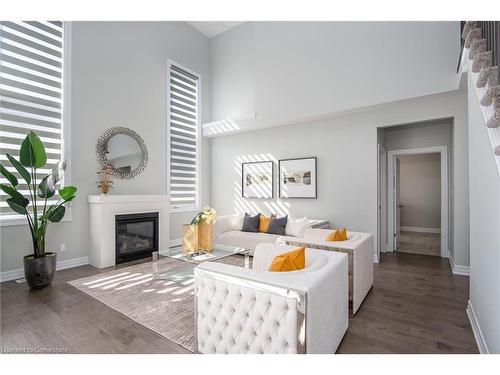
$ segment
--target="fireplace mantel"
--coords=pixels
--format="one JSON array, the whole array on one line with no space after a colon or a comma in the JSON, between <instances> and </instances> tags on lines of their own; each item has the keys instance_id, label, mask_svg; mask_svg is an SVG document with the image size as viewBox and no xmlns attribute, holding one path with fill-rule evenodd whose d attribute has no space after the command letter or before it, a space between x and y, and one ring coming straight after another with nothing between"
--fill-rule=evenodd
<instances>
[{"instance_id":1,"label":"fireplace mantel","mask_svg":"<svg viewBox=\"0 0 500 375\"><path fill-rule=\"evenodd\" d=\"M110 267L115 265L115 215L141 213L158 212L159 218L159 243L160 249L166 249L169 242L169 204L170 200L167 195L88 195L89 210L90 238L91 247L90 252L89 261L91 265L100 268Z\"/></svg>"}]
</instances>

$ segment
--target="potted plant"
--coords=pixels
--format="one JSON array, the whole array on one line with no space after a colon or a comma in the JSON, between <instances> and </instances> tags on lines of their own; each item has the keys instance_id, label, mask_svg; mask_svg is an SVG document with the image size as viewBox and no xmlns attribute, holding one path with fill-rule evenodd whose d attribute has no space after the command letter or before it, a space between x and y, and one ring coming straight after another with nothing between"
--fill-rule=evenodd
<instances>
[{"instance_id":1,"label":"potted plant","mask_svg":"<svg viewBox=\"0 0 500 375\"><path fill-rule=\"evenodd\" d=\"M45 238L48 222L60 222L65 214L65 205L75 198L77 189L73 186L66 186L59 189L58 194L59 198L55 204L47 205L48 199L56 196L56 185L62 178L67 165L63 160L53 169L51 174L45 175L40 181L36 170L46 165L47 158L44 146L40 139L34 132L30 131L21 144L19 160L7 153L6 157L25 182L28 189L26 196L18 190L19 182L16 176L0 164L0 172L10 184L0 184L0 188L10 197L6 201L10 208L18 214L25 215L29 226L33 244L33 254L24 256L24 268L26 281L30 289L42 289L50 285L53 279L56 267L56 260L57 256L55 252L46 252L45 245Z\"/></svg>"}]
</instances>

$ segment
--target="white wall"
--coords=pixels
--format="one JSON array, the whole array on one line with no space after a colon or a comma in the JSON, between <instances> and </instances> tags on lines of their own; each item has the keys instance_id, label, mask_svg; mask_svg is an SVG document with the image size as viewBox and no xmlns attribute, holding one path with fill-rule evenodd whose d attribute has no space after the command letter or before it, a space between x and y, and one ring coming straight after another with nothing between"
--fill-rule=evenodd
<instances>
[{"instance_id":1,"label":"white wall","mask_svg":"<svg viewBox=\"0 0 500 375\"><path fill-rule=\"evenodd\" d=\"M350 109L453 90L458 86L458 77L455 73L459 50L459 22L247 22L215 37L211 43L213 47L211 54L214 83L212 94L212 121L222 120L248 112L257 112L256 119L236 122L241 130L292 123L314 119Z\"/></svg>"},{"instance_id":2,"label":"white wall","mask_svg":"<svg viewBox=\"0 0 500 375\"><path fill-rule=\"evenodd\" d=\"M255 54L254 33L254 22L246 22L215 37L210 39L210 60L212 84L211 89L211 118L215 120L228 118L254 112L255 108L254 98L255 88L255 79L254 58ZM218 104L213 105L214 101Z\"/></svg>"},{"instance_id":3,"label":"white wall","mask_svg":"<svg viewBox=\"0 0 500 375\"><path fill-rule=\"evenodd\" d=\"M441 165L439 153L429 153L431 154L409 155L400 155L400 203L404 206L401 210L401 226L424 228L440 229L441 213Z\"/></svg>"},{"instance_id":4,"label":"white wall","mask_svg":"<svg viewBox=\"0 0 500 375\"><path fill-rule=\"evenodd\" d=\"M455 235L455 260L457 264L468 265L468 213L467 124L466 91L457 91L448 93L428 96L370 107L351 113L309 122L213 138L211 150L212 174L212 205L222 214L243 210L284 213L288 212L296 216L306 216L328 219L333 226L347 225L351 229L377 234L377 127L441 118L453 118L454 129L453 140L453 156L459 167L454 175L455 196L454 209L456 228ZM318 199L262 200L241 198L241 161L256 159L276 159L302 156L318 156Z\"/></svg>"},{"instance_id":5,"label":"white wall","mask_svg":"<svg viewBox=\"0 0 500 375\"><path fill-rule=\"evenodd\" d=\"M500 180L477 96L473 82L469 79L469 94L468 98L469 112L469 144L470 194L470 301L472 305L478 322L488 348L491 353L500 353L500 232L499 228L500 218Z\"/></svg>"},{"instance_id":6,"label":"white wall","mask_svg":"<svg viewBox=\"0 0 500 375\"><path fill-rule=\"evenodd\" d=\"M72 221L50 225L47 238L47 250L59 251L60 243L65 242L66 251L57 255L59 260L88 256L89 233L87 195L99 193L96 186L96 173L98 165L95 153L97 137L107 128L118 126L129 127L141 135L147 145L149 154L149 165L143 173L133 180L116 180L112 194L166 194L166 121L167 59L171 59L192 69L202 75L202 119L209 119L209 96L208 39L184 22L74 22L72 44L72 108L71 139L72 149L71 170L72 184L78 187L78 194L72 206ZM22 256L33 252L27 226L1 227L1 271L22 268ZM209 199L209 141L205 140L203 144L202 167L202 200L205 204ZM191 219L194 213L172 215L170 226L170 239L180 238L180 225Z\"/></svg>"},{"instance_id":7,"label":"white wall","mask_svg":"<svg viewBox=\"0 0 500 375\"><path fill-rule=\"evenodd\" d=\"M427 147L442 146L446 146L451 150L452 142L452 119L440 119L431 121L400 126L388 127L383 129L384 137L384 146L387 151Z\"/></svg>"}]
</instances>

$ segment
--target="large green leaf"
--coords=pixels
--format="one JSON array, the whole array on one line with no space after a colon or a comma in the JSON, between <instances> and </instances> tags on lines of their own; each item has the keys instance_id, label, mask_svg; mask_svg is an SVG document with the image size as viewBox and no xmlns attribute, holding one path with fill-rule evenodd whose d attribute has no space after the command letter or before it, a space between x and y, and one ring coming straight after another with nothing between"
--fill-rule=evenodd
<instances>
[{"instance_id":1,"label":"large green leaf","mask_svg":"<svg viewBox=\"0 0 500 375\"><path fill-rule=\"evenodd\" d=\"M73 196L71 197L66 200L64 200L63 204L71 202L76 196Z\"/></svg>"},{"instance_id":2,"label":"large green leaf","mask_svg":"<svg viewBox=\"0 0 500 375\"><path fill-rule=\"evenodd\" d=\"M48 175L43 178L38 187L37 192L38 196L42 198L50 198L54 196L56 191L55 183L53 175Z\"/></svg>"},{"instance_id":3,"label":"large green leaf","mask_svg":"<svg viewBox=\"0 0 500 375\"><path fill-rule=\"evenodd\" d=\"M68 201L74 198L76 194L77 188L73 186L69 185L59 189L59 194L61 198L65 201Z\"/></svg>"},{"instance_id":4,"label":"large green leaf","mask_svg":"<svg viewBox=\"0 0 500 375\"><path fill-rule=\"evenodd\" d=\"M20 162L23 166L28 167L42 168L46 164L47 158L44 146L40 139L34 132L30 131L26 137L23 141L21 145L20 154Z\"/></svg>"},{"instance_id":5,"label":"large green leaf","mask_svg":"<svg viewBox=\"0 0 500 375\"><path fill-rule=\"evenodd\" d=\"M65 207L61 205L57 205L59 206L54 206L54 208L50 210L48 216L47 214L47 219L52 222L57 222L61 221L65 214Z\"/></svg>"},{"instance_id":6,"label":"large green leaf","mask_svg":"<svg viewBox=\"0 0 500 375\"><path fill-rule=\"evenodd\" d=\"M31 182L31 176L30 174L24 167L21 163L9 154L7 153L6 155L9 160L26 182L28 184L32 183Z\"/></svg>"},{"instance_id":7,"label":"large green leaf","mask_svg":"<svg viewBox=\"0 0 500 375\"><path fill-rule=\"evenodd\" d=\"M20 214L27 214L26 206L27 207L29 203L29 202L26 198L22 197L20 198L10 198L6 200L6 201L11 209L16 212Z\"/></svg>"},{"instance_id":8,"label":"large green leaf","mask_svg":"<svg viewBox=\"0 0 500 375\"><path fill-rule=\"evenodd\" d=\"M4 167L4 166L0 164L0 172L14 187L18 185L18 181L16 177Z\"/></svg>"},{"instance_id":9,"label":"large green leaf","mask_svg":"<svg viewBox=\"0 0 500 375\"><path fill-rule=\"evenodd\" d=\"M0 189L2 190L11 197L14 198L24 198L22 194L20 193L14 188L8 185L2 184L0 184Z\"/></svg>"}]
</instances>

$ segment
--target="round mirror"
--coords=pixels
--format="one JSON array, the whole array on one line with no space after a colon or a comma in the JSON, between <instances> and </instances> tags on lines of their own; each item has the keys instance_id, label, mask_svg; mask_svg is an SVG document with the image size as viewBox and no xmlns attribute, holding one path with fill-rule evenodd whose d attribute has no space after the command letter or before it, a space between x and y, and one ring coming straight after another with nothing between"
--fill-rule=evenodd
<instances>
[{"instance_id":1,"label":"round mirror","mask_svg":"<svg viewBox=\"0 0 500 375\"><path fill-rule=\"evenodd\" d=\"M120 127L116 127L108 130L100 136L97 146L97 156L102 167L107 169L114 176L121 178L133 178L143 171L147 164L148 156L145 144L141 137L133 131L127 128Z\"/></svg>"}]
</instances>

